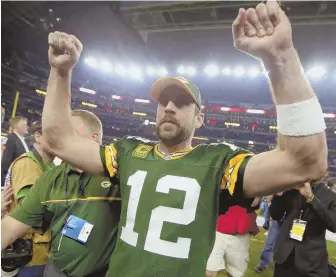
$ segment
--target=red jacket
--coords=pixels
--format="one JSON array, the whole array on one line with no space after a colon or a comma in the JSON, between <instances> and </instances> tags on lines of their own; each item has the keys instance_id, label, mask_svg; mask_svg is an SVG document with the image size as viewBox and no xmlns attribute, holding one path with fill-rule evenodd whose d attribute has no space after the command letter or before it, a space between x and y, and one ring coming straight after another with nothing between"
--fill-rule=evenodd
<instances>
[{"instance_id":1,"label":"red jacket","mask_svg":"<svg viewBox=\"0 0 336 277\"><path fill-rule=\"evenodd\" d=\"M238 206L232 206L226 213L219 216L217 227L217 231L221 233L228 234L243 234L250 233L254 235L259 234L259 229L256 223L257 216L255 212L251 213L247 213L245 208Z\"/></svg>"}]
</instances>

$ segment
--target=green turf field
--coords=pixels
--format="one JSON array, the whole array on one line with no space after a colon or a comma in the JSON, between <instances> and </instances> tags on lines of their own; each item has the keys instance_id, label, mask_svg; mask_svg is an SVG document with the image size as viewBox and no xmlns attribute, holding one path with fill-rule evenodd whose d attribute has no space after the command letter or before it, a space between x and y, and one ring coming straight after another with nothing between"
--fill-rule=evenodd
<instances>
[{"instance_id":1,"label":"green turf field","mask_svg":"<svg viewBox=\"0 0 336 277\"><path fill-rule=\"evenodd\" d=\"M251 242L250 249L250 261L248 270L245 275L245 277L258 277L256 276L265 277L272 277L273 275L273 264L271 264L267 270L259 274L255 273L253 269L259 263L259 259L261 251L263 247L265 235L264 237L264 231L262 230L257 236L253 237ZM334 242L328 241L328 251L330 260L334 263L336 263L336 243ZM224 277L227 275L224 273L218 273L217 277Z\"/></svg>"}]
</instances>

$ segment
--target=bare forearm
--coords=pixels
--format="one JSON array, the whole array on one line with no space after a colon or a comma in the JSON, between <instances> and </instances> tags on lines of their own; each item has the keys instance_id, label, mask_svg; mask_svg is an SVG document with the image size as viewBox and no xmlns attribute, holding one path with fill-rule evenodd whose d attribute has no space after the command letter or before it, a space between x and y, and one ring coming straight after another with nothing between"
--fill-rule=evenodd
<instances>
[{"instance_id":1,"label":"bare forearm","mask_svg":"<svg viewBox=\"0 0 336 277\"><path fill-rule=\"evenodd\" d=\"M293 48L281 54L273 60L265 62L265 67L269 72L269 78L273 97L275 105L291 104L301 102L310 99L314 96L314 92L303 72L299 57L295 49ZM309 136L292 137L279 134L278 139L278 145L280 150L289 152L300 163L302 162L304 166L313 166L317 164L324 168L326 167L327 150L326 137L324 132Z\"/></svg>"},{"instance_id":2,"label":"bare forearm","mask_svg":"<svg viewBox=\"0 0 336 277\"><path fill-rule=\"evenodd\" d=\"M62 139L76 134L75 133L71 121L71 72L64 72L51 68L50 75L48 83L47 94L44 104L43 112L42 116L43 126L43 131L48 142L55 147L62 142Z\"/></svg>"},{"instance_id":3,"label":"bare forearm","mask_svg":"<svg viewBox=\"0 0 336 277\"><path fill-rule=\"evenodd\" d=\"M314 96L314 92L304 74L300 60L296 50L293 48L267 61L264 61L264 65L266 69L269 73L269 78L273 99L276 105L285 104L290 104L310 99Z\"/></svg>"},{"instance_id":4,"label":"bare forearm","mask_svg":"<svg viewBox=\"0 0 336 277\"><path fill-rule=\"evenodd\" d=\"M23 237L27 231L29 227L29 226L26 225L17 221L13 218L7 216L1 220L1 250L4 250L16 240L19 238Z\"/></svg>"}]
</instances>

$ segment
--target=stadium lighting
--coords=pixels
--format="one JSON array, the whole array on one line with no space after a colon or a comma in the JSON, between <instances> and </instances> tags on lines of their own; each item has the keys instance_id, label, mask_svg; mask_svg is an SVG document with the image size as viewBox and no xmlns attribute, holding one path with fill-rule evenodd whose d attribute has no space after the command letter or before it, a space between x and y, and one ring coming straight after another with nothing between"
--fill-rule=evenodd
<instances>
[{"instance_id":1,"label":"stadium lighting","mask_svg":"<svg viewBox=\"0 0 336 277\"><path fill-rule=\"evenodd\" d=\"M259 75L260 74L260 70L256 67L254 67L250 68L247 72L248 76L253 77L255 77Z\"/></svg>"},{"instance_id":2,"label":"stadium lighting","mask_svg":"<svg viewBox=\"0 0 336 277\"><path fill-rule=\"evenodd\" d=\"M182 66L179 66L177 70L178 73L181 74L185 74L191 76L195 75L196 73L196 69L194 67L190 66L186 67Z\"/></svg>"},{"instance_id":3,"label":"stadium lighting","mask_svg":"<svg viewBox=\"0 0 336 277\"><path fill-rule=\"evenodd\" d=\"M324 118L336 118L336 114L330 113L323 113Z\"/></svg>"},{"instance_id":4,"label":"stadium lighting","mask_svg":"<svg viewBox=\"0 0 336 277\"><path fill-rule=\"evenodd\" d=\"M143 79L142 76L141 69L139 67L132 65L134 66L131 66L129 70L130 74L131 77L138 80L142 80Z\"/></svg>"},{"instance_id":5,"label":"stadium lighting","mask_svg":"<svg viewBox=\"0 0 336 277\"><path fill-rule=\"evenodd\" d=\"M187 74L190 76L192 76L196 74L196 69L194 67L190 66L187 68Z\"/></svg>"},{"instance_id":6,"label":"stadium lighting","mask_svg":"<svg viewBox=\"0 0 336 277\"><path fill-rule=\"evenodd\" d=\"M86 57L88 58L85 58L84 62L88 65L94 68L95 68L99 65L98 64L96 59L91 57Z\"/></svg>"},{"instance_id":7,"label":"stadium lighting","mask_svg":"<svg viewBox=\"0 0 336 277\"><path fill-rule=\"evenodd\" d=\"M91 108L95 108L98 106L95 104L84 102L80 103L84 106L93 107Z\"/></svg>"},{"instance_id":8,"label":"stadium lighting","mask_svg":"<svg viewBox=\"0 0 336 277\"><path fill-rule=\"evenodd\" d=\"M47 95L47 92L37 89L36 88L36 93L44 95Z\"/></svg>"},{"instance_id":9,"label":"stadium lighting","mask_svg":"<svg viewBox=\"0 0 336 277\"><path fill-rule=\"evenodd\" d=\"M91 94L95 95L96 93L96 91L82 87L81 88L80 86L79 91Z\"/></svg>"},{"instance_id":10,"label":"stadium lighting","mask_svg":"<svg viewBox=\"0 0 336 277\"><path fill-rule=\"evenodd\" d=\"M155 75L155 69L152 67L147 67L146 72L147 74L151 76Z\"/></svg>"},{"instance_id":11,"label":"stadium lighting","mask_svg":"<svg viewBox=\"0 0 336 277\"><path fill-rule=\"evenodd\" d=\"M133 112L133 115L146 116L147 114L146 113L138 112Z\"/></svg>"},{"instance_id":12,"label":"stadium lighting","mask_svg":"<svg viewBox=\"0 0 336 277\"><path fill-rule=\"evenodd\" d=\"M133 101L140 103L150 103L150 100L142 99L136 99Z\"/></svg>"},{"instance_id":13,"label":"stadium lighting","mask_svg":"<svg viewBox=\"0 0 336 277\"><path fill-rule=\"evenodd\" d=\"M112 99L120 100L123 98L121 96L115 95L110 96L112 97Z\"/></svg>"},{"instance_id":14,"label":"stadium lighting","mask_svg":"<svg viewBox=\"0 0 336 277\"><path fill-rule=\"evenodd\" d=\"M185 70L184 66L179 66L177 70L178 73L180 74L184 74L186 70Z\"/></svg>"},{"instance_id":15,"label":"stadium lighting","mask_svg":"<svg viewBox=\"0 0 336 277\"><path fill-rule=\"evenodd\" d=\"M210 65L206 67L204 71L205 71L205 73L211 77L212 77L216 76L219 72L219 70L217 66L215 65Z\"/></svg>"},{"instance_id":16,"label":"stadium lighting","mask_svg":"<svg viewBox=\"0 0 336 277\"><path fill-rule=\"evenodd\" d=\"M224 112L229 111L230 111L230 108L228 107L221 107L221 111L226 111Z\"/></svg>"},{"instance_id":17,"label":"stadium lighting","mask_svg":"<svg viewBox=\"0 0 336 277\"><path fill-rule=\"evenodd\" d=\"M158 74L161 76L165 76L169 73L168 72L165 68L161 68L158 70Z\"/></svg>"},{"instance_id":18,"label":"stadium lighting","mask_svg":"<svg viewBox=\"0 0 336 277\"><path fill-rule=\"evenodd\" d=\"M115 68L115 71L117 74L122 76L125 75L126 71L125 67L121 65L117 65Z\"/></svg>"},{"instance_id":19,"label":"stadium lighting","mask_svg":"<svg viewBox=\"0 0 336 277\"><path fill-rule=\"evenodd\" d=\"M110 63L107 61L102 61L99 65L100 69L104 71L109 73L112 72L112 67L111 63Z\"/></svg>"},{"instance_id":20,"label":"stadium lighting","mask_svg":"<svg viewBox=\"0 0 336 277\"><path fill-rule=\"evenodd\" d=\"M149 122L150 125L156 125L156 122Z\"/></svg>"},{"instance_id":21,"label":"stadium lighting","mask_svg":"<svg viewBox=\"0 0 336 277\"><path fill-rule=\"evenodd\" d=\"M226 76L231 75L231 71L232 72L230 68L228 67L226 67L226 68L222 70L223 75Z\"/></svg>"},{"instance_id":22,"label":"stadium lighting","mask_svg":"<svg viewBox=\"0 0 336 277\"><path fill-rule=\"evenodd\" d=\"M246 113L257 114L265 114L265 111L264 110L252 109L248 109L247 108Z\"/></svg>"},{"instance_id":23,"label":"stadium lighting","mask_svg":"<svg viewBox=\"0 0 336 277\"><path fill-rule=\"evenodd\" d=\"M323 77L327 72L325 68L321 66L317 66L315 67L314 67L308 70L307 73L308 76L314 79L319 79Z\"/></svg>"},{"instance_id":24,"label":"stadium lighting","mask_svg":"<svg viewBox=\"0 0 336 277\"><path fill-rule=\"evenodd\" d=\"M149 125L149 121L150 120L146 119L143 124L147 126Z\"/></svg>"},{"instance_id":25,"label":"stadium lighting","mask_svg":"<svg viewBox=\"0 0 336 277\"><path fill-rule=\"evenodd\" d=\"M245 71L243 67L236 67L233 72L234 75L238 77L239 77L245 74Z\"/></svg>"}]
</instances>

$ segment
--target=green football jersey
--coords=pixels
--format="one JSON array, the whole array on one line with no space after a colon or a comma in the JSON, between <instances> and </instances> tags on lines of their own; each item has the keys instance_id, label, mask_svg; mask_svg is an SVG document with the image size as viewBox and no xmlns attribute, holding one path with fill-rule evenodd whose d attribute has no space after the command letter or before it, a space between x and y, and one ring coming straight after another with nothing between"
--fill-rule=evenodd
<instances>
[{"instance_id":1,"label":"green football jersey","mask_svg":"<svg viewBox=\"0 0 336 277\"><path fill-rule=\"evenodd\" d=\"M227 189L233 196L242 194L242 179L246 163L252 153L228 144L219 144L199 145L188 151L181 151L166 155L160 152L157 145L150 141L134 137L127 137L115 143L101 149L102 162L111 177L118 175L120 182L122 205L117 244L112 256L107 276L142 277L176 277L181 276L204 277L208 258L212 249L218 216L219 195L222 189Z\"/></svg>"}]
</instances>

